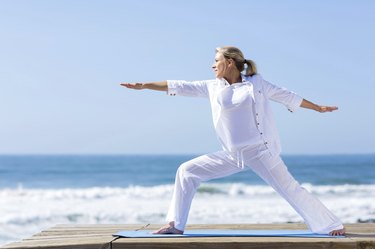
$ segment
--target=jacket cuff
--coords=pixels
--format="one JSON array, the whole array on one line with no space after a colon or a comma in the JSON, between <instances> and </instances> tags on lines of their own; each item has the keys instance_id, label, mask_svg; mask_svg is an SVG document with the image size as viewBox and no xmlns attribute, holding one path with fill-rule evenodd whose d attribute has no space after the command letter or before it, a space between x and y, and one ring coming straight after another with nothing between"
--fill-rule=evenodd
<instances>
[{"instance_id":1,"label":"jacket cuff","mask_svg":"<svg viewBox=\"0 0 375 249\"><path fill-rule=\"evenodd\" d=\"M167 95L171 96L175 96L177 93L177 82L172 80L167 80L168 89L167 94Z\"/></svg>"},{"instance_id":2,"label":"jacket cuff","mask_svg":"<svg viewBox=\"0 0 375 249\"><path fill-rule=\"evenodd\" d=\"M296 94L295 95L292 101L288 106L288 110L291 112L293 112L297 111L300 107L303 100L304 99L300 96Z\"/></svg>"}]
</instances>

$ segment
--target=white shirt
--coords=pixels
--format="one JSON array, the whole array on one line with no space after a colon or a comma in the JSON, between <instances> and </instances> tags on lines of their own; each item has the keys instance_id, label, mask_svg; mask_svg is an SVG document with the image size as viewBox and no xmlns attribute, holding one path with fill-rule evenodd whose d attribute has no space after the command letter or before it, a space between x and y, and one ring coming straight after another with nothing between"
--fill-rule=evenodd
<instances>
[{"instance_id":1,"label":"white shirt","mask_svg":"<svg viewBox=\"0 0 375 249\"><path fill-rule=\"evenodd\" d=\"M219 79L189 82L178 80L168 80L168 95L194 96L209 98L211 106L213 121L217 136L222 145L223 149L229 152L238 152L249 146L260 144L265 144L272 154L276 155L280 154L281 150L279 138L270 106L269 99L283 104L287 107L289 111L294 112L301 104L303 98L292 92L274 85L266 81L258 74L251 76L246 76L242 75L242 83L236 83L231 85L224 79Z\"/></svg>"}]
</instances>

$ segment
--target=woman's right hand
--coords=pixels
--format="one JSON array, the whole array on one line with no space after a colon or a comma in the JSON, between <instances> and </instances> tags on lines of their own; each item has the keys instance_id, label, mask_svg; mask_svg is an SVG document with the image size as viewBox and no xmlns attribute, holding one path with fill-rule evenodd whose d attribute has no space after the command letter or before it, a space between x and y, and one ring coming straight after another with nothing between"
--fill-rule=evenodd
<instances>
[{"instance_id":1,"label":"woman's right hand","mask_svg":"<svg viewBox=\"0 0 375 249\"><path fill-rule=\"evenodd\" d=\"M144 87L143 83L121 83L120 85L130 89L140 90L144 89Z\"/></svg>"},{"instance_id":2,"label":"woman's right hand","mask_svg":"<svg viewBox=\"0 0 375 249\"><path fill-rule=\"evenodd\" d=\"M138 82L132 83L127 82L125 83L121 83L120 85L125 87L128 88L138 90L147 89L161 91L167 91L168 89L168 85L167 81L160 81L162 82L157 82L139 83Z\"/></svg>"}]
</instances>

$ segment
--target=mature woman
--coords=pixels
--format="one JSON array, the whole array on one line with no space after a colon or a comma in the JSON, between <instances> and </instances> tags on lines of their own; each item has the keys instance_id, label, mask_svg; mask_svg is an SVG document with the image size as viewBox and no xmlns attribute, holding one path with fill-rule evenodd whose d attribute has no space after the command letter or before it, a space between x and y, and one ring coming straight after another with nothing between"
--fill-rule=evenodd
<instances>
[{"instance_id":1,"label":"mature woman","mask_svg":"<svg viewBox=\"0 0 375 249\"><path fill-rule=\"evenodd\" d=\"M216 178L224 177L250 168L289 202L292 207L301 215L312 232L336 236L345 234L345 228L339 219L333 214L316 198L304 189L300 185L289 172L280 156L280 143L271 111L269 100L277 101L285 105L292 113L299 107L307 108L320 112L331 112L339 108L332 106L321 106L306 100L292 92L269 83L258 74L254 62L244 58L243 54L238 48L227 46L216 49L215 61L212 67L216 75L216 79L192 82L171 80L161 82L139 83L124 83L120 85L133 89L147 89L165 91L172 96L176 95L204 97L210 100L214 125L219 140L222 146L223 150L198 157L182 164L177 171L173 196L167 216L168 224L154 233L169 233L182 234L184 230L193 197L201 182ZM246 65L245 75L240 73L245 70Z\"/></svg>"}]
</instances>

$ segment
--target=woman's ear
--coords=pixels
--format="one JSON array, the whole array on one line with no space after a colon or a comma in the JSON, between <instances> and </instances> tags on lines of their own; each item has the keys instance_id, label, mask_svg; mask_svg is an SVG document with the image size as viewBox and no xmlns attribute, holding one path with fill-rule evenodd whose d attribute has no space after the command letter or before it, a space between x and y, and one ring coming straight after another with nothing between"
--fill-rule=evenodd
<instances>
[{"instance_id":1,"label":"woman's ear","mask_svg":"<svg viewBox=\"0 0 375 249\"><path fill-rule=\"evenodd\" d=\"M228 66L233 66L234 64L234 60L232 58L228 58L230 59L227 59L228 63Z\"/></svg>"}]
</instances>

